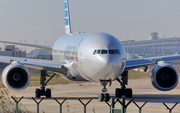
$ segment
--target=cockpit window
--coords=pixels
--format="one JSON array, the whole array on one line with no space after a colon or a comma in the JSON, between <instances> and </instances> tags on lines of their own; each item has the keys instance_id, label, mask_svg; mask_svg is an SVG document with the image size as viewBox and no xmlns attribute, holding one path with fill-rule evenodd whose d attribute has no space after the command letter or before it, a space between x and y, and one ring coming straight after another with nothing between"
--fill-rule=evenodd
<instances>
[{"instance_id":1,"label":"cockpit window","mask_svg":"<svg viewBox=\"0 0 180 113\"><path fill-rule=\"evenodd\" d=\"M113 50L109 50L109 54L115 54L115 51Z\"/></svg>"},{"instance_id":2,"label":"cockpit window","mask_svg":"<svg viewBox=\"0 0 180 113\"><path fill-rule=\"evenodd\" d=\"M96 51L95 49L93 53L94 55L97 54L119 54L120 55L121 54L119 50L117 49L106 50L102 49L104 50L98 49Z\"/></svg>"},{"instance_id":3,"label":"cockpit window","mask_svg":"<svg viewBox=\"0 0 180 113\"><path fill-rule=\"evenodd\" d=\"M100 54L101 52L101 50L97 50L97 54Z\"/></svg>"},{"instance_id":4,"label":"cockpit window","mask_svg":"<svg viewBox=\"0 0 180 113\"><path fill-rule=\"evenodd\" d=\"M101 54L107 54L107 50L103 50L102 49Z\"/></svg>"},{"instance_id":5,"label":"cockpit window","mask_svg":"<svg viewBox=\"0 0 180 113\"><path fill-rule=\"evenodd\" d=\"M97 50L94 50L93 54L95 55Z\"/></svg>"},{"instance_id":6,"label":"cockpit window","mask_svg":"<svg viewBox=\"0 0 180 113\"><path fill-rule=\"evenodd\" d=\"M116 48L115 53L120 55L120 51L117 49Z\"/></svg>"}]
</instances>

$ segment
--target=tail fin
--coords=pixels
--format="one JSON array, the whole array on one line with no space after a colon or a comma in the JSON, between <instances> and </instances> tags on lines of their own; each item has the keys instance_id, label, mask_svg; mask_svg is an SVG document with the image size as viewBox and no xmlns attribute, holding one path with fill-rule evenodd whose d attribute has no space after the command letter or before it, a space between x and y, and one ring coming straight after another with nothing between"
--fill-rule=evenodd
<instances>
[{"instance_id":1,"label":"tail fin","mask_svg":"<svg viewBox=\"0 0 180 113\"><path fill-rule=\"evenodd\" d=\"M64 0L64 4L65 16L65 33L67 34L71 34L71 28L70 19L69 6L68 0Z\"/></svg>"}]
</instances>

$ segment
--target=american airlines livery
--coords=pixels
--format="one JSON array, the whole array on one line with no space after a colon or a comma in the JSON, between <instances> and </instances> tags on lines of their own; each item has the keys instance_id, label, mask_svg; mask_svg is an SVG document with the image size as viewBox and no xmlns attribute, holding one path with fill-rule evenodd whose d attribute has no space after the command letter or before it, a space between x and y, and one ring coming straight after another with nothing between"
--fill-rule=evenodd
<instances>
[{"instance_id":1,"label":"american airlines livery","mask_svg":"<svg viewBox=\"0 0 180 113\"><path fill-rule=\"evenodd\" d=\"M41 85L40 89L36 89L35 93L35 97L39 98L42 96L51 97L51 90L45 88L48 81L56 74L60 74L64 77L70 80L75 81L90 81L99 83L103 86L102 93L99 94L98 99L101 101L109 101L110 97L109 93L107 91L106 85L111 85L112 81L118 80L120 87L115 89L115 95L117 98L126 97L132 97L132 89L126 87L128 80L128 71L132 69L140 67L144 67L144 71L146 71L149 65L155 65L151 72L150 76L152 81L152 85L157 89L163 91L168 91L173 89L177 86L179 79L178 70L171 64L180 60L180 55L163 56L159 57L146 58L130 60L126 60L126 52L122 44L123 43L127 43L128 41L121 42L115 37L109 34L105 33L82 33L72 34L71 31L70 17L68 0L64 0L65 16L65 30L66 34L58 39L53 46L23 43L14 42L6 41L0 41L0 42L27 46L36 47L44 49L52 50L52 56L53 60L35 59L16 57L0 56L0 62L6 63L10 64L2 71L2 81L4 86L11 89L16 90L20 90L25 89L28 85L30 81L30 73L28 68L33 68L41 70ZM46 81L47 72L53 72L54 74Z\"/></svg>"}]
</instances>

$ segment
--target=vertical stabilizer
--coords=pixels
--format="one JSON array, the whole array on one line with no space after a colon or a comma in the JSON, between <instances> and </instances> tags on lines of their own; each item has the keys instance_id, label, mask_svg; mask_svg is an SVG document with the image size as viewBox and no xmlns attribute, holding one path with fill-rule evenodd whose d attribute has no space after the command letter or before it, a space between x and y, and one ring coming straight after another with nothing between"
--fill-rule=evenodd
<instances>
[{"instance_id":1,"label":"vertical stabilizer","mask_svg":"<svg viewBox=\"0 0 180 113\"><path fill-rule=\"evenodd\" d=\"M64 4L65 16L65 33L67 34L71 34L71 28L70 19L69 6L68 0L64 0Z\"/></svg>"}]
</instances>

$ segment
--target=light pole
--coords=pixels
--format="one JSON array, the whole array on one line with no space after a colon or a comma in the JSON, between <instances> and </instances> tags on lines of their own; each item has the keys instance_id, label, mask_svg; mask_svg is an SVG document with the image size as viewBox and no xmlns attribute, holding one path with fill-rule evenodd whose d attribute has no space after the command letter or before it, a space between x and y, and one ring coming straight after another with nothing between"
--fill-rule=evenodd
<instances>
[{"instance_id":1,"label":"light pole","mask_svg":"<svg viewBox=\"0 0 180 113\"><path fill-rule=\"evenodd\" d=\"M25 43L28 43L26 42L28 41L24 40ZM26 45L25 47L25 52L26 50Z\"/></svg>"},{"instance_id":2,"label":"light pole","mask_svg":"<svg viewBox=\"0 0 180 113\"><path fill-rule=\"evenodd\" d=\"M22 49L22 44L21 46L21 51ZM19 41L22 43L22 40Z\"/></svg>"},{"instance_id":3,"label":"light pole","mask_svg":"<svg viewBox=\"0 0 180 113\"><path fill-rule=\"evenodd\" d=\"M162 41L162 54L164 57L164 37L166 36L163 36Z\"/></svg>"}]
</instances>

